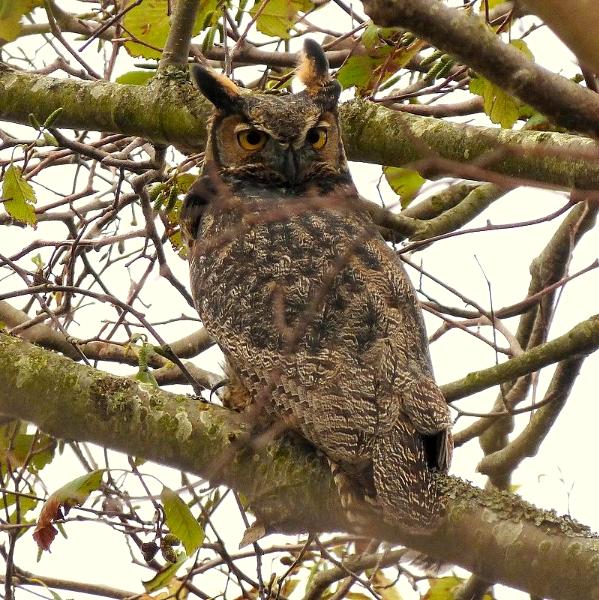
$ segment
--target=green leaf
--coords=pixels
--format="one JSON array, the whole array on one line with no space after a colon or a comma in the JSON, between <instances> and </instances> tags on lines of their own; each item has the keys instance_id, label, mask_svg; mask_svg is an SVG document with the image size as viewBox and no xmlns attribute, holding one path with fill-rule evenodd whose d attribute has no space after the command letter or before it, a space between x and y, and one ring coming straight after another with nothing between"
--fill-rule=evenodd
<instances>
[{"instance_id":1,"label":"green leaf","mask_svg":"<svg viewBox=\"0 0 599 600\"><path fill-rule=\"evenodd\" d=\"M159 385L154 375L150 369L146 366L140 366L137 373L134 377L135 380L141 383L149 386L153 388L158 388Z\"/></svg>"},{"instance_id":2,"label":"green leaf","mask_svg":"<svg viewBox=\"0 0 599 600\"><path fill-rule=\"evenodd\" d=\"M3 204L7 213L15 219L19 221L30 225L35 226L36 222L36 216L33 207L36 201L35 192L29 183L23 178L21 169L12 164L6 171L4 176L2 194L4 200Z\"/></svg>"},{"instance_id":3,"label":"green leaf","mask_svg":"<svg viewBox=\"0 0 599 600\"><path fill-rule=\"evenodd\" d=\"M36 508L39 502L37 499L26 497L19 497L17 504L18 508L16 508L9 516L9 522L13 524L20 523L25 524L25 518L26 513Z\"/></svg>"},{"instance_id":4,"label":"green leaf","mask_svg":"<svg viewBox=\"0 0 599 600\"><path fill-rule=\"evenodd\" d=\"M198 176L191 173L181 173L176 176L176 180L177 188L179 193L187 193L192 185L196 180Z\"/></svg>"},{"instance_id":5,"label":"green leaf","mask_svg":"<svg viewBox=\"0 0 599 600\"><path fill-rule=\"evenodd\" d=\"M517 39L511 41L510 44L516 48L531 60L534 62L534 56L532 52L524 40Z\"/></svg>"},{"instance_id":6,"label":"green leaf","mask_svg":"<svg viewBox=\"0 0 599 600\"><path fill-rule=\"evenodd\" d=\"M402 34L402 30L398 28L388 27L381 27L369 22L362 35L361 40L365 48L370 56L375 56L380 57L388 54L394 50L397 40Z\"/></svg>"},{"instance_id":7,"label":"green leaf","mask_svg":"<svg viewBox=\"0 0 599 600\"><path fill-rule=\"evenodd\" d=\"M9 464L12 469L26 465L27 470L31 473L35 474L41 470L53 460L56 446L56 440L49 436L42 434L34 435L32 434L12 432L10 436L10 443L6 438L6 429L3 429L1 436L3 443L0 449L0 467L4 470Z\"/></svg>"},{"instance_id":8,"label":"green leaf","mask_svg":"<svg viewBox=\"0 0 599 600\"><path fill-rule=\"evenodd\" d=\"M75 479L66 484L51 495L63 503L82 505L89 496L91 492L99 489L101 485L104 470L100 469L91 472Z\"/></svg>"},{"instance_id":9,"label":"green leaf","mask_svg":"<svg viewBox=\"0 0 599 600\"><path fill-rule=\"evenodd\" d=\"M172 533L181 540L188 556L197 550L203 542L204 538L204 530L196 519L187 505L174 491L165 486L162 491L161 496L166 518L166 523Z\"/></svg>"},{"instance_id":10,"label":"green leaf","mask_svg":"<svg viewBox=\"0 0 599 600\"><path fill-rule=\"evenodd\" d=\"M131 42L126 42L125 47L130 55L152 59L159 59L170 29L170 20L168 16L168 5L167 0L145 0L140 5L127 12L123 20L123 25L127 32L143 43Z\"/></svg>"},{"instance_id":11,"label":"green leaf","mask_svg":"<svg viewBox=\"0 0 599 600\"><path fill-rule=\"evenodd\" d=\"M169 235L169 240L171 243L174 250L178 254L181 259L186 259L188 255L188 249L186 244L183 239L180 229Z\"/></svg>"},{"instance_id":12,"label":"green leaf","mask_svg":"<svg viewBox=\"0 0 599 600\"><path fill-rule=\"evenodd\" d=\"M470 91L475 94L482 96L484 101L484 110L493 123L499 124L502 128L511 129L518 119L522 103L517 99L507 93L501 88L482 76L478 75L470 81ZM511 44L533 61L534 57L525 42L521 40L513 40Z\"/></svg>"},{"instance_id":13,"label":"green leaf","mask_svg":"<svg viewBox=\"0 0 599 600\"><path fill-rule=\"evenodd\" d=\"M337 73L337 78L342 87L346 89L353 86L360 88L367 88L371 80L374 70L382 61L366 56L352 56L342 66Z\"/></svg>"},{"instance_id":14,"label":"green leaf","mask_svg":"<svg viewBox=\"0 0 599 600\"><path fill-rule=\"evenodd\" d=\"M169 0L144 0L144 2L127 13L122 21L127 32L142 43L131 41L124 43L129 55L153 59L159 59L170 30L170 19L168 15ZM204 29L215 24L220 16L220 12L216 10L218 0L203 0L194 25L193 32L194 36ZM127 4L131 4L132 0Z\"/></svg>"},{"instance_id":15,"label":"green leaf","mask_svg":"<svg viewBox=\"0 0 599 600\"><path fill-rule=\"evenodd\" d=\"M18 496L11 492L4 492L2 498L0 498L0 509L3 509L14 504L20 496Z\"/></svg>"},{"instance_id":16,"label":"green leaf","mask_svg":"<svg viewBox=\"0 0 599 600\"><path fill-rule=\"evenodd\" d=\"M267 36L281 38L285 39L289 38L289 32L297 18L297 14L300 10L305 11L310 9L313 3L303 0L269 0L264 8L256 20L256 26L259 31ZM250 12L251 17L255 17L261 4L261 0L257 0Z\"/></svg>"},{"instance_id":17,"label":"green leaf","mask_svg":"<svg viewBox=\"0 0 599 600\"><path fill-rule=\"evenodd\" d=\"M161 588L168 586L178 570L187 558L185 556L181 556L177 561L178 562L169 565L155 575L151 580L142 582L145 589L148 593L156 591Z\"/></svg>"},{"instance_id":18,"label":"green leaf","mask_svg":"<svg viewBox=\"0 0 599 600\"><path fill-rule=\"evenodd\" d=\"M19 37L21 30L21 20L23 16L31 12L34 8L42 5L44 0L0 0L0 41L10 42Z\"/></svg>"},{"instance_id":19,"label":"green leaf","mask_svg":"<svg viewBox=\"0 0 599 600\"><path fill-rule=\"evenodd\" d=\"M115 81L120 84L139 85L145 85L155 75L156 71L154 70L137 70L133 71L130 71L120 76Z\"/></svg>"},{"instance_id":20,"label":"green leaf","mask_svg":"<svg viewBox=\"0 0 599 600\"><path fill-rule=\"evenodd\" d=\"M217 9L219 0L200 0L200 8L196 17L196 21L194 29L194 35L215 25L218 21L222 12Z\"/></svg>"},{"instance_id":21,"label":"green leaf","mask_svg":"<svg viewBox=\"0 0 599 600\"><path fill-rule=\"evenodd\" d=\"M426 180L416 171L408 169L396 167L383 167L383 172L387 181L394 192L400 196L400 201L402 208L406 208L414 198Z\"/></svg>"},{"instance_id":22,"label":"green leaf","mask_svg":"<svg viewBox=\"0 0 599 600\"><path fill-rule=\"evenodd\" d=\"M14 438L13 449L13 456L23 464L28 457L30 457L28 464L28 471L35 473L41 471L44 467L52 462L56 445L56 440L46 435L19 434Z\"/></svg>"}]
</instances>

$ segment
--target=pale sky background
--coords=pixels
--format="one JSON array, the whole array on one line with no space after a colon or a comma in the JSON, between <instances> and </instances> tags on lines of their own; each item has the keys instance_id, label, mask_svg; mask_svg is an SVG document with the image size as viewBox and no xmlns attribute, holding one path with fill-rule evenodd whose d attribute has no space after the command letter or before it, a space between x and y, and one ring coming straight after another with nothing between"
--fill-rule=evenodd
<instances>
[{"instance_id":1,"label":"pale sky background","mask_svg":"<svg viewBox=\"0 0 599 600\"><path fill-rule=\"evenodd\" d=\"M535 458L523 462L514 475L513 483L521 486L517 492L536 505L569 514L595 529L599 529L594 457L598 451L596 424L599 420L597 393L599 354L587 359L566 407ZM522 300L529 285L529 262L540 252L559 223L560 219L532 227L460 236L438 242L422 254L412 255L415 261L424 260L425 268L488 309L490 296L476 257L491 282L494 309ZM113 534L107 527L88 523L67 523L68 541L59 536L48 553L36 564L37 549L29 532L17 546L16 563L38 574L86 581L141 591L140 579L150 579L149 571L132 565L122 536ZM490 366L496 361L492 351L469 336L452 331L430 347L438 383L442 384L456 379L473 370ZM467 227L527 220L545 215L564 204L564 195L521 187L493 205ZM566 285L549 338L556 337L597 311L598 274L594 271ZM571 55L545 27L526 38L538 62L569 77L578 71ZM146 314L149 320L194 313L173 294L169 284L154 274L144 288L143 300L152 304ZM1 253L10 255L32 238L57 239L65 233L63 225L41 223L36 231L4 227L0 241ZM482 454L476 441L456 450L451 472L482 486L486 480L474 471ZM57 458L42 474L52 490L84 473L74 456ZM361 194L377 202L376 186L381 173L378 165L352 164L352 171ZM598 256L599 234L597 229L587 234L576 249L571 266L572 273L590 264ZM236 508L219 511L216 520L227 533L231 549L237 548L243 527ZM497 393L494 388L459 403L462 408L482 412L490 408ZM316 22L332 23L340 30L351 27L334 7L328 5L310 19ZM88 313L92 326L85 328L85 309L78 313L81 326L71 334L83 337L96 334L100 308ZM157 474L163 483L176 489L180 484L178 474L172 470L147 464L142 470ZM194 324L183 322L157 328L169 342L189 333ZM126 297L130 281L123 270L121 279L110 278L108 287L121 298ZM459 307L459 301L425 279L423 288L438 299ZM216 349L194 361L205 369L217 370L220 358ZM45 177L48 184L60 187L54 178L69 178L73 167L49 170ZM181 281L188 282L187 265L175 257L168 263ZM529 596L496 585L496 596L509 600L520 600ZM90 6L74 0L57 0L65 10L87 10ZM122 54L115 75L129 70L135 61ZM96 66L102 62L93 45L84 53L87 61ZM398 588L406 600L417 597L403 579ZM0 280L1 291L22 286L15 278ZM537 390L540 399L552 371L546 368ZM37 187L39 203L51 202L55 196ZM129 468L124 458L112 453L111 466ZM139 262L131 270L131 277L137 281L146 264ZM54 56L47 46L39 50L46 63L52 62ZM429 334L437 330L439 320L426 316ZM204 589L208 593L220 591L224 578L215 576L214 590ZM60 592L63 598L86 598L83 594ZM517 418L517 429L526 425L528 415ZM513 33L526 30L532 21L527 19ZM441 182L430 183L429 193L440 190ZM32 131L12 126L5 126L9 132ZM160 492L161 484L149 481L152 491ZM461 430L469 422L462 418L454 429ZM17 598L31 597L30 593L18 589ZM111 308L105 307L106 319L115 317ZM384 188L385 197L393 203L393 193ZM18 43L30 49L34 39ZM140 246L137 240L126 246L130 249ZM489 125L485 118L477 118L477 123ZM139 489L131 476L131 490ZM49 256L49 251L41 249L42 258ZM40 587L35 591L49 597ZM505 321L510 328L517 321ZM276 563L279 574L285 568ZM21 308L22 299L13 303ZM411 272L415 284L419 277Z\"/></svg>"}]
</instances>

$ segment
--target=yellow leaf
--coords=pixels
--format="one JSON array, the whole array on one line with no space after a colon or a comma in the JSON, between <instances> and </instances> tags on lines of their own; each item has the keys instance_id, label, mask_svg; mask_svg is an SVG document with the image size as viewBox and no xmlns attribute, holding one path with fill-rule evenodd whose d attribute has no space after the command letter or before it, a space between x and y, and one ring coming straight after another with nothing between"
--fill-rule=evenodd
<instances>
[{"instance_id":1,"label":"yellow leaf","mask_svg":"<svg viewBox=\"0 0 599 600\"><path fill-rule=\"evenodd\" d=\"M426 180L416 171L408 169L396 167L389 167L387 166L382 168L386 179L393 191L400 196L401 207L406 208L414 198Z\"/></svg>"},{"instance_id":2,"label":"yellow leaf","mask_svg":"<svg viewBox=\"0 0 599 600\"><path fill-rule=\"evenodd\" d=\"M36 217L33 206L36 201L35 193L28 181L23 178L21 168L11 164L6 171L3 179L2 196L4 208L8 214L18 221L34 226L36 223Z\"/></svg>"},{"instance_id":3,"label":"yellow leaf","mask_svg":"<svg viewBox=\"0 0 599 600\"><path fill-rule=\"evenodd\" d=\"M372 580L374 589L380 594L382 600L402 600L401 596L397 590L395 589L394 582L387 578L382 571L378 570L374 575Z\"/></svg>"},{"instance_id":4,"label":"yellow leaf","mask_svg":"<svg viewBox=\"0 0 599 600\"><path fill-rule=\"evenodd\" d=\"M454 591L464 580L461 578L452 576L430 579L429 578L430 588L423 597L422 600L454 600Z\"/></svg>"},{"instance_id":5,"label":"yellow leaf","mask_svg":"<svg viewBox=\"0 0 599 600\"><path fill-rule=\"evenodd\" d=\"M34 8L43 4L43 0L0 0L0 41L10 42L17 38L20 34L21 30L21 21L22 17L32 11Z\"/></svg>"},{"instance_id":6,"label":"yellow leaf","mask_svg":"<svg viewBox=\"0 0 599 600\"><path fill-rule=\"evenodd\" d=\"M501 125L502 128L511 129L516 122L519 116L522 103L517 99L506 92L501 88L482 76L478 75L471 80L469 88L472 93L482 96L484 103L484 111L490 118L492 122ZM533 61L534 58L525 42L521 40L513 40L511 44Z\"/></svg>"},{"instance_id":7,"label":"yellow leaf","mask_svg":"<svg viewBox=\"0 0 599 600\"><path fill-rule=\"evenodd\" d=\"M311 2L307 2L302 0L269 0L256 19L256 26L259 32L272 37L283 38L289 38L289 31L295 22L299 10L306 11L311 7ZM258 9L262 3L261 0L257 0L250 12L252 18L258 13Z\"/></svg>"}]
</instances>

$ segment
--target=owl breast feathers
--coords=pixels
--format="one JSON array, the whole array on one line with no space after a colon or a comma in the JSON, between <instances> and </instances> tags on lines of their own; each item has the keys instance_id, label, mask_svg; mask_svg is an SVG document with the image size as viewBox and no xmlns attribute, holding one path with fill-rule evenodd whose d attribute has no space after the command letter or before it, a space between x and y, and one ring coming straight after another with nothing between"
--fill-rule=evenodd
<instances>
[{"instance_id":1,"label":"owl breast feathers","mask_svg":"<svg viewBox=\"0 0 599 600\"><path fill-rule=\"evenodd\" d=\"M425 330L414 290L395 252L387 245L361 205L347 168L336 110L340 87L329 75L325 54L315 42L307 41L299 71L307 89L294 95L247 94L226 78L200 66L193 71L194 82L216 108L209 127L206 157L208 168L189 191L181 217L191 250L191 283L196 306L204 324L220 345L236 378L252 403L262 402L270 419L281 420L326 454L365 496L373 497L388 522L418 528L433 528L442 510L434 471L448 471L452 447L449 412L443 397L434 381Z\"/></svg>"}]
</instances>

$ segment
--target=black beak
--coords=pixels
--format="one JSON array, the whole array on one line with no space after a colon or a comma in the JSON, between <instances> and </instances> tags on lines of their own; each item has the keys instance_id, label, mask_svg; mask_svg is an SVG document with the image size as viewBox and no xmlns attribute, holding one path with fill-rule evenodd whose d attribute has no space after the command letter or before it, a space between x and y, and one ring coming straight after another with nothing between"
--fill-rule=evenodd
<instances>
[{"instance_id":1,"label":"black beak","mask_svg":"<svg viewBox=\"0 0 599 600\"><path fill-rule=\"evenodd\" d=\"M285 151L283 165L283 171L287 178L290 184L293 185L297 182L299 173L298 158L296 154L293 149L290 148Z\"/></svg>"}]
</instances>

